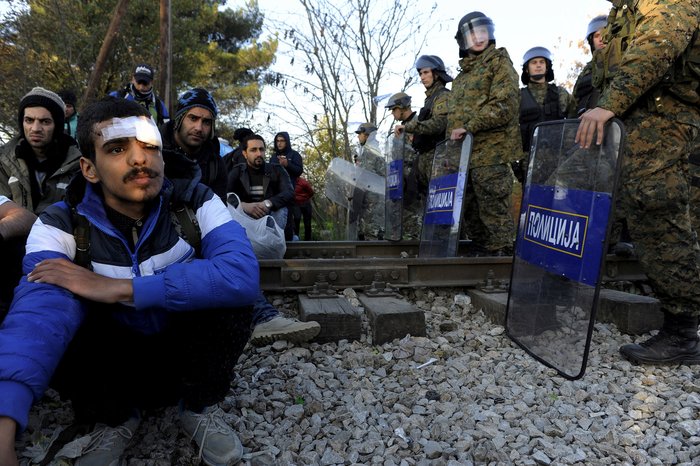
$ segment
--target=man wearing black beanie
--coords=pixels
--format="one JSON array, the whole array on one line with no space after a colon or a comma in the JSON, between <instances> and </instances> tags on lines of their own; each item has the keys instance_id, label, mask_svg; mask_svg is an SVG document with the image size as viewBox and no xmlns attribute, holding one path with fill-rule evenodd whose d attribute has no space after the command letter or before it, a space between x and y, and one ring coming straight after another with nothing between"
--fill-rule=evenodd
<instances>
[{"instance_id":1,"label":"man wearing black beanie","mask_svg":"<svg viewBox=\"0 0 700 466\"><path fill-rule=\"evenodd\" d=\"M168 151L180 152L199 165L202 175L201 182L211 188L223 201L226 197L226 187L228 175L224 162L220 155L219 141L215 136L215 123L218 112L217 104L209 92L200 88L193 88L183 93L178 99L174 119L161 126L161 132L163 141L164 155L167 165Z\"/></svg>"},{"instance_id":2,"label":"man wearing black beanie","mask_svg":"<svg viewBox=\"0 0 700 466\"><path fill-rule=\"evenodd\" d=\"M36 86L19 102L18 115L19 133L0 148L0 198L5 197L14 202L18 216L25 218L32 218L40 213L48 206L63 199L68 182L74 174L80 171L79 160L81 155L74 140L63 132L65 104L56 93ZM0 255L4 262L0 272L0 301L10 301L13 290L20 278L16 271L21 270L21 263L24 255L26 238L32 226L32 222L26 221L19 223L13 223L12 237L4 237L5 232L0 231Z\"/></svg>"},{"instance_id":3,"label":"man wearing black beanie","mask_svg":"<svg viewBox=\"0 0 700 466\"><path fill-rule=\"evenodd\" d=\"M63 132L65 120L65 105L61 98L55 93L40 87L35 87L23 97L19 104L18 113L19 133L6 144L0 147L0 194L8 197L20 206L38 215L48 206L63 199L66 186L73 174L79 171L80 153L74 140Z\"/></svg>"}]
</instances>

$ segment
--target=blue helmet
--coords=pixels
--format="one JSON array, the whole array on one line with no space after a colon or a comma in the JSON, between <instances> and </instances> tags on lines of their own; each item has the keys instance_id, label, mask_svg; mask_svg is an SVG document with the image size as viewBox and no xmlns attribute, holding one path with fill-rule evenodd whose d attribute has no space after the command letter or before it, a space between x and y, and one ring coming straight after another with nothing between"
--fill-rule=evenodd
<instances>
[{"instance_id":1,"label":"blue helmet","mask_svg":"<svg viewBox=\"0 0 700 466\"><path fill-rule=\"evenodd\" d=\"M415 66L418 71L425 68L429 68L433 70L438 77L440 79L445 83L453 82L453 78L447 74L444 63L440 57L433 55L422 55L416 60Z\"/></svg>"},{"instance_id":2,"label":"blue helmet","mask_svg":"<svg viewBox=\"0 0 700 466\"><path fill-rule=\"evenodd\" d=\"M540 57L545 59L547 66L545 76L545 81L550 82L554 80L554 76L552 64L552 56L550 51L544 47L538 46L532 48L525 52L523 59L521 82L526 85L529 83L530 79L528 64L531 59Z\"/></svg>"},{"instance_id":3,"label":"blue helmet","mask_svg":"<svg viewBox=\"0 0 700 466\"><path fill-rule=\"evenodd\" d=\"M593 42L593 34L597 31L606 27L607 25L607 16L603 15L600 15L593 18L589 23L587 29L586 35L586 39L589 45L592 53L595 50Z\"/></svg>"}]
</instances>

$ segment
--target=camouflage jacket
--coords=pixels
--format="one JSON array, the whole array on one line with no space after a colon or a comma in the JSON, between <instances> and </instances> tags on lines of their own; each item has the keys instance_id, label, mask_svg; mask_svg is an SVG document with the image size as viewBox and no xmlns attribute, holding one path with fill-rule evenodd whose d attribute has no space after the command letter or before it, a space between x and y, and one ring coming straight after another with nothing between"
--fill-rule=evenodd
<instances>
[{"instance_id":1,"label":"camouflage jacket","mask_svg":"<svg viewBox=\"0 0 700 466\"><path fill-rule=\"evenodd\" d=\"M449 137L452 129L463 128L472 133L474 137L470 167L479 167L511 162L520 158L522 150L519 123L520 90L518 84L518 77L506 49L491 45L479 55L463 57L460 61L461 71L452 83L452 89L448 96L448 110L446 136Z\"/></svg>"},{"instance_id":2,"label":"camouflage jacket","mask_svg":"<svg viewBox=\"0 0 700 466\"><path fill-rule=\"evenodd\" d=\"M375 140L375 144L371 144L368 140L365 144L358 147L358 165L362 168L378 175L385 176L386 172L386 164Z\"/></svg>"},{"instance_id":3,"label":"camouflage jacket","mask_svg":"<svg viewBox=\"0 0 700 466\"><path fill-rule=\"evenodd\" d=\"M598 106L611 111L618 116L622 116L636 105L644 105L649 109L674 116L679 121L699 126L697 109L681 101L664 86L662 80L675 65L677 60L689 46L700 24L700 0L637 0L629 7L630 0L611 0L614 6L604 36L607 46L594 54L594 84L603 83ZM629 25L633 22L633 30L628 34Z\"/></svg>"},{"instance_id":4,"label":"camouflage jacket","mask_svg":"<svg viewBox=\"0 0 700 466\"><path fill-rule=\"evenodd\" d=\"M62 200L65 194L65 190L72 176L80 170L79 160L81 155L75 144L68 146L68 151L64 162L61 167L45 180L42 198L38 205L34 206L32 201L29 169L25 161L17 156L16 151L21 141L20 136L16 136L0 148L0 195L5 195L19 205L33 212L38 215L48 206Z\"/></svg>"},{"instance_id":5,"label":"camouflage jacket","mask_svg":"<svg viewBox=\"0 0 700 466\"><path fill-rule=\"evenodd\" d=\"M422 136L428 136L435 135L434 140L426 141L427 145L431 147L428 150L433 149L436 143L443 139L447 124L447 101L449 92L441 81L436 81L425 93L425 105L421 110L417 117L406 123L405 128L406 132ZM414 138L414 147L416 145Z\"/></svg>"},{"instance_id":6,"label":"camouflage jacket","mask_svg":"<svg viewBox=\"0 0 700 466\"><path fill-rule=\"evenodd\" d=\"M575 102L571 94L562 86L557 86L559 101L559 112L563 115L568 116L575 112ZM548 83L537 83L530 81L527 86L528 89L537 103L541 105L544 104Z\"/></svg>"}]
</instances>

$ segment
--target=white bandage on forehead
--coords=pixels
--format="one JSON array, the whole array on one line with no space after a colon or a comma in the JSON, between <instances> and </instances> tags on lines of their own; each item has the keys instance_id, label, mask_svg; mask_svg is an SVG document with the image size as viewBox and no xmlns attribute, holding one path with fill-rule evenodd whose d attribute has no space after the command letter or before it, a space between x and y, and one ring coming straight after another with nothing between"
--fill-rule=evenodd
<instances>
[{"instance_id":1,"label":"white bandage on forehead","mask_svg":"<svg viewBox=\"0 0 700 466\"><path fill-rule=\"evenodd\" d=\"M156 125L151 118L140 116L133 116L125 118L113 118L109 124L103 128L101 132L105 143L115 139L128 138L133 137L141 142L152 145L157 146L162 149L162 141L160 133Z\"/></svg>"}]
</instances>

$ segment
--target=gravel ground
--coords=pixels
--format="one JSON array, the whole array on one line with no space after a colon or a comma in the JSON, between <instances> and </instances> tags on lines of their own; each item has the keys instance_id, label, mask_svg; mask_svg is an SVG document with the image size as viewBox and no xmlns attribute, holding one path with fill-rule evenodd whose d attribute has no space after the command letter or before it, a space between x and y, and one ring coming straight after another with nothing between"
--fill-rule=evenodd
<instances>
[{"instance_id":1,"label":"gravel ground","mask_svg":"<svg viewBox=\"0 0 700 466\"><path fill-rule=\"evenodd\" d=\"M403 295L425 311L428 337L407 337L376 347L364 336L361 341L295 346L282 341L262 348L249 347L241 359L229 398L222 403L246 450L242 465L468 465L472 464L515 465L644 465L700 464L700 383L696 380L700 370L686 366L636 367L620 358L617 348L633 340L608 324L596 324L586 375L578 381L568 381L538 363L509 340L502 327L489 322L481 311L473 308L462 290L404 290ZM143 421L127 454L128 466L198 465L196 449L179 430L174 408L152 414ZM60 426L70 423L70 408L51 394L32 411L32 426L19 442L20 451L30 456L32 443L41 444ZM291 314L296 313L294 295L276 296L275 304ZM343 292L354 306L360 306L353 290Z\"/></svg>"}]
</instances>

